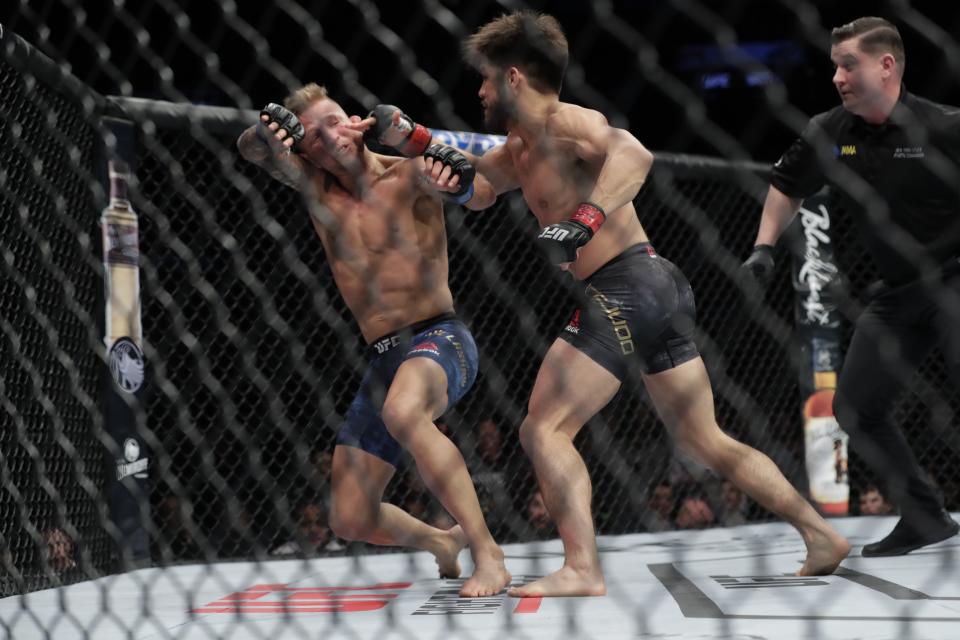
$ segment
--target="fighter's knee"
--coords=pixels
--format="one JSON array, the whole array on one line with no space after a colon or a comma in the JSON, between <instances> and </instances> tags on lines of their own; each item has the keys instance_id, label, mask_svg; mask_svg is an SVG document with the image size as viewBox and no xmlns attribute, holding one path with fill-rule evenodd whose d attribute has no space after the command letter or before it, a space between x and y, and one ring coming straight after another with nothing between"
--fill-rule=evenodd
<instances>
[{"instance_id":1,"label":"fighter's knee","mask_svg":"<svg viewBox=\"0 0 960 640\"><path fill-rule=\"evenodd\" d=\"M676 445L679 450L699 464L715 471L718 462L716 452L705 446L705 444L692 438L682 437L678 437L676 441Z\"/></svg>"},{"instance_id":2,"label":"fighter's knee","mask_svg":"<svg viewBox=\"0 0 960 640\"><path fill-rule=\"evenodd\" d=\"M423 421L424 411L413 403L399 397L389 399L383 405L381 416L386 428L393 437L402 443L409 439L417 425Z\"/></svg>"},{"instance_id":3,"label":"fighter's knee","mask_svg":"<svg viewBox=\"0 0 960 640\"><path fill-rule=\"evenodd\" d=\"M521 424L519 431L519 437L523 450L529 453L533 448L535 441L541 430L537 423L527 417Z\"/></svg>"},{"instance_id":4,"label":"fighter's knee","mask_svg":"<svg viewBox=\"0 0 960 640\"><path fill-rule=\"evenodd\" d=\"M742 444L725 434L720 428L716 427L708 433L699 433L695 436L686 430L681 430L676 436L677 447L684 453L701 465L711 470L725 475L737 462L742 453Z\"/></svg>"},{"instance_id":5,"label":"fighter's knee","mask_svg":"<svg viewBox=\"0 0 960 640\"><path fill-rule=\"evenodd\" d=\"M554 420L540 419L534 416L528 415L521 424L519 432L519 439L524 450L528 455L555 437L573 438L564 425Z\"/></svg>"},{"instance_id":6,"label":"fighter's knee","mask_svg":"<svg viewBox=\"0 0 960 640\"><path fill-rule=\"evenodd\" d=\"M340 506L334 502L329 515L329 524L331 529L336 536L344 540L366 540L375 528L374 518L364 510L348 505Z\"/></svg>"},{"instance_id":7,"label":"fighter's knee","mask_svg":"<svg viewBox=\"0 0 960 640\"><path fill-rule=\"evenodd\" d=\"M699 458L704 447L705 442L700 430L694 422L680 419L675 419L667 422L667 426L676 446L682 453L695 458Z\"/></svg>"},{"instance_id":8,"label":"fighter's knee","mask_svg":"<svg viewBox=\"0 0 960 640\"><path fill-rule=\"evenodd\" d=\"M556 430L555 426L548 421L540 419L529 414L520 425L519 436L521 444L526 451L530 451L540 441L545 437L555 432Z\"/></svg>"}]
</instances>

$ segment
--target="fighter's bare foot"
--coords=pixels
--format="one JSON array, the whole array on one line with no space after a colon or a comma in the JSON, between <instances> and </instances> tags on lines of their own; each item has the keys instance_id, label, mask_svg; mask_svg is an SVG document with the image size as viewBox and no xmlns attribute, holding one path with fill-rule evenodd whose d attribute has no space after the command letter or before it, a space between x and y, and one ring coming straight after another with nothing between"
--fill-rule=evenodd
<instances>
[{"instance_id":1,"label":"fighter's bare foot","mask_svg":"<svg viewBox=\"0 0 960 640\"><path fill-rule=\"evenodd\" d=\"M566 565L559 570L529 584L509 589L507 594L512 597L559 596L600 596L607 595L603 576L599 569L592 571L581 571Z\"/></svg>"},{"instance_id":2,"label":"fighter's bare foot","mask_svg":"<svg viewBox=\"0 0 960 640\"><path fill-rule=\"evenodd\" d=\"M510 583L512 577L505 567L503 551L497 547L495 552L483 555L475 554L475 563L476 567L473 575L465 582L460 591L460 597L475 597L492 596L498 594Z\"/></svg>"},{"instance_id":3,"label":"fighter's bare foot","mask_svg":"<svg viewBox=\"0 0 960 640\"><path fill-rule=\"evenodd\" d=\"M851 550L851 545L844 537L828 526L826 529L814 532L805 542L807 547L807 556L803 565L796 575L801 576L818 576L832 574Z\"/></svg>"},{"instance_id":4,"label":"fighter's bare foot","mask_svg":"<svg viewBox=\"0 0 960 640\"><path fill-rule=\"evenodd\" d=\"M440 545L434 554L438 566L440 578L458 578L461 573L461 567L458 560L460 551L467 546L467 539L459 525L456 525L446 532L440 541Z\"/></svg>"}]
</instances>

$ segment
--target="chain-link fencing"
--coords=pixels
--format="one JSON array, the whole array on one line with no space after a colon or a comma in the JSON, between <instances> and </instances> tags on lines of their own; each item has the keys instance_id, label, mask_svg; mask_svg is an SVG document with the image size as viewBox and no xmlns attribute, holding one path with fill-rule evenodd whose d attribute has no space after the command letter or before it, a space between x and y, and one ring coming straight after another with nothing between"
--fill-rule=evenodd
<instances>
[{"instance_id":1,"label":"chain-link fencing","mask_svg":"<svg viewBox=\"0 0 960 640\"><path fill-rule=\"evenodd\" d=\"M239 4L155 2L84 7L65 1L21 4L18 13L6 16L0 72L3 164L0 179L3 266L0 398L5 406L0 431L3 596L93 578L125 567L108 507L112 466L121 446L104 428L101 385L107 355L102 345L102 269L97 219L106 202L103 178L116 142L102 124L104 115L130 120L135 132L131 202L139 215L143 329L148 391L135 429L150 452L149 505L143 505L152 562L159 565L304 554L306 527L327 508L335 436L364 373L363 340L340 295L302 197L238 156L234 140L261 102L278 99L306 80L322 79L349 113L362 113L376 102L395 102L424 123L465 131L475 81L447 51L505 4L426 1L409 9L364 2ZM732 133L705 116L710 97L695 93L648 53L678 27L636 29L620 6L602 2L586 13L588 26L571 38L572 61L565 91L643 137L646 125L636 117L649 91L687 119L654 138L673 148L720 152L721 159L662 153L634 205L655 248L684 271L697 295L698 341L713 381L718 422L730 433L768 454L797 488L805 492L801 339L793 326L797 292L788 286L790 260L780 260L776 282L761 305L738 285L738 268L752 246L768 181L766 166L749 162L747 149L764 128ZM466 458L492 533L499 542L555 537L556 531L533 514L536 482L517 435L539 364L576 307L571 278L547 264L533 246L537 225L519 194L508 194L483 213L446 206L451 288L458 313L471 329L481 352L480 376L470 394L437 422ZM575 441L591 471L596 530L608 534L651 531L655 488L670 485L675 503L690 493L704 496L724 525L723 479L676 453L641 385L624 388ZM896 406L895 417L952 510L960 507L954 427L958 396L936 351ZM850 286L842 301L845 340L875 271L854 240L858 232L842 211L833 210L831 233L838 265ZM453 522L424 487L410 458L403 459L386 499L440 527ZM638 77L616 89L591 85L591 70L615 58ZM677 1L658 13L706 28L712 16L705 4ZM825 32L818 19L798 10L793 16L804 45L822 46ZM343 547L329 532L306 555L374 552L374 547ZM878 481L852 450L848 476L855 490ZM917 30L928 15L902 2L892 15ZM203 101L237 108L206 120L184 104ZM31 35L55 59L52 67L9 29ZM801 128L800 111L784 102L778 126ZM771 515L750 502L740 510L744 521L767 521ZM929 36L955 53L956 44L934 29ZM79 83L50 70L84 70ZM776 108L782 98L774 87L764 97ZM108 94L157 98L140 103ZM713 25L721 36L728 27L726 18Z\"/></svg>"}]
</instances>

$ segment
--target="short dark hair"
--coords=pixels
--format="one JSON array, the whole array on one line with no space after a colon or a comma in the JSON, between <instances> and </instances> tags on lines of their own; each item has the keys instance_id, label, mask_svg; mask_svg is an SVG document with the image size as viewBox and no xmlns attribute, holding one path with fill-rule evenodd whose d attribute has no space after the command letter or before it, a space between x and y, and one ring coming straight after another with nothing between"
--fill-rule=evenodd
<instances>
[{"instance_id":1,"label":"short dark hair","mask_svg":"<svg viewBox=\"0 0 960 640\"><path fill-rule=\"evenodd\" d=\"M861 496L874 491L878 493L882 497L886 499L885 491L876 483L868 483L863 485L862 485L858 492L859 495Z\"/></svg>"},{"instance_id":2,"label":"short dark hair","mask_svg":"<svg viewBox=\"0 0 960 640\"><path fill-rule=\"evenodd\" d=\"M500 68L515 66L528 76L533 87L539 91L552 91L559 94L569 57L567 40L558 21L550 15L528 11L518 11L502 15L483 26L465 41L463 51L464 60L476 69L486 62Z\"/></svg>"},{"instance_id":3,"label":"short dark hair","mask_svg":"<svg viewBox=\"0 0 960 640\"><path fill-rule=\"evenodd\" d=\"M861 17L849 23L833 29L831 33L831 44L835 45L853 38L860 37L859 46L862 51L872 54L883 53L891 53L902 71L905 66L905 50L901 36L895 25L885 19L877 17Z\"/></svg>"}]
</instances>

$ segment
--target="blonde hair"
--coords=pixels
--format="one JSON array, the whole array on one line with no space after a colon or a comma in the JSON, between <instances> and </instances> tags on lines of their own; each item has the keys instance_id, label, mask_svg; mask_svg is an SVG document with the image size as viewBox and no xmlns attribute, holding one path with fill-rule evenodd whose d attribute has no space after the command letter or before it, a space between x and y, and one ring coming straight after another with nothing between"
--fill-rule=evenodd
<instances>
[{"instance_id":1,"label":"blonde hair","mask_svg":"<svg viewBox=\"0 0 960 640\"><path fill-rule=\"evenodd\" d=\"M314 103L329 98L327 91L325 87L316 83L308 83L295 91L285 98L283 105L296 115L300 115Z\"/></svg>"}]
</instances>

